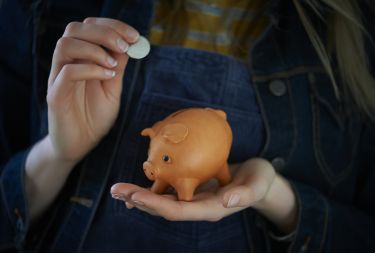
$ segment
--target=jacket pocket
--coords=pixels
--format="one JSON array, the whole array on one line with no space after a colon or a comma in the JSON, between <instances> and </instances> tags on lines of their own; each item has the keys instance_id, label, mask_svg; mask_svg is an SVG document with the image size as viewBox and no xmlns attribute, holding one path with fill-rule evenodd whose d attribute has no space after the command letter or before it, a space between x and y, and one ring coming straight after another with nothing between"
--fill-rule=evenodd
<instances>
[{"instance_id":1,"label":"jacket pocket","mask_svg":"<svg viewBox=\"0 0 375 253\"><path fill-rule=\"evenodd\" d=\"M322 171L331 184L333 185L346 178L352 170L355 162L359 139L361 122L360 115L353 110L353 107L344 106L342 102L336 98L333 87L328 77L323 74L310 75L311 89L311 93L313 121L313 139L315 156Z\"/></svg>"}]
</instances>

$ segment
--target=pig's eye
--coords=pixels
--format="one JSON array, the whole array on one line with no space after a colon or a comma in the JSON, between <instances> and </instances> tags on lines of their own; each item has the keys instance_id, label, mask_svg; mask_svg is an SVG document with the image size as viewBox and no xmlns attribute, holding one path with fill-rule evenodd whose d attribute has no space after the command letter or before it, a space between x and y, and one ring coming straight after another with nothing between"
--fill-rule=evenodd
<instances>
[{"instance_id":1,"label":"pig's eye","mask_svg":"<svg viewBox=\"0 0 375 253\"><path fill-rule=\"evenodd\" d=\"M167 163L170 163L171 162L171 158L167 155L163 155L162 160Z\"/></svg>"}]
</instances>

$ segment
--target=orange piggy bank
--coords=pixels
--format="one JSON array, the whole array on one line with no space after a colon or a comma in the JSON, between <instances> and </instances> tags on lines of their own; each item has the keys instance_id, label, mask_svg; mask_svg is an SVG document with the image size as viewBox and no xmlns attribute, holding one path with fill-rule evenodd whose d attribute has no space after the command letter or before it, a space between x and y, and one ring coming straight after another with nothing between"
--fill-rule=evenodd
<instances>
[{"instance_id":1,"label":"orange piggy bank","mask_svg":"<svg viewBox=\"0 0 375 253\"><path fill-rule=\"evenodd\" d=\"M154 181L150 191L160 194L164 192L170 185L176 190L179 200L188 201L192 200L194 192L198 185L212 178L217 178L221 186L228 184L232 180L228 167L227 161L232 143L232 131L226 119L226 114L224 111L207 108L190 108L178 111L172 114L163 120L158 122L151 127L145 129L140 133L144 136L149 136L151 140L148 153L148 158L143 165L143 169L148 179Z\"/></svg>"}]
</instances>

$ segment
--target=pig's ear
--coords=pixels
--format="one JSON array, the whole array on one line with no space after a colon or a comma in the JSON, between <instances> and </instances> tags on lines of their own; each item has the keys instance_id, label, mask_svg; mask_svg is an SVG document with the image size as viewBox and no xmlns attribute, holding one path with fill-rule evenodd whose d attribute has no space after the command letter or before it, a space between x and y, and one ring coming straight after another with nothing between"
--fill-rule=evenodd
<instances>
[{"instance_id":1,"label":"pig's ear","mask_svg":"<svg viewBox=\"0 0 375 253\"><path fill-rule=\"evenodd\" d=\"M184 124L178 123L172 123L174 124L169 124L165 126L161 129L161 135L169 141L173 143L179 143L183 141L187 137L188 133L188 129Z\"/></svg>"},{"instance_id":2,"label":"pig's ear","mask_svg":"<svg viewBox=\"0 0 375 253\"><path fill-rule=\"evenodd\" d=\"M144 136L150 136L148 137L153 138L155 135L155 133L153 129L151 128L147 128L143 130L142 129L141 135Z\"/></svg>"}]
</instances>

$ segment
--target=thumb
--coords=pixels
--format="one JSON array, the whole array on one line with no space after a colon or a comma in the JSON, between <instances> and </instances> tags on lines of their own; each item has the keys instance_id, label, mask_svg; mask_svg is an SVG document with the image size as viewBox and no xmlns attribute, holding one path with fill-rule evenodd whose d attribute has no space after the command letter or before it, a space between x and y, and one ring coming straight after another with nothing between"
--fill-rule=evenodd
<instances>
[{"instance_id":1,"label":"thumb","mask_svg":"<svg viewBox=\"0 0 375 253\"><path fill-rule=\"evenodd\" d=\"M222 202L223 206L228 208L237 207L247 207L251 206L256 202L264 198L270 186L270 182L265 178L258 178L255 180L248 179L248 181L243 184L234 187L227 190L223 195Z\"/></svg>"},{"instance_id":2,"label":"thumb","mask_svg":"<svg viewBox=\"0 0 375 253\"><path fill-rule=\"evenodd\" d=\"M227 208L241 207L245 207L249 206L252 202L254 202L255 197L250 187L243 185L239 185L241 186L236 186L230 189L226 192L223 194L222 201L222 205Z\"/></svg>"}]
</instances>

